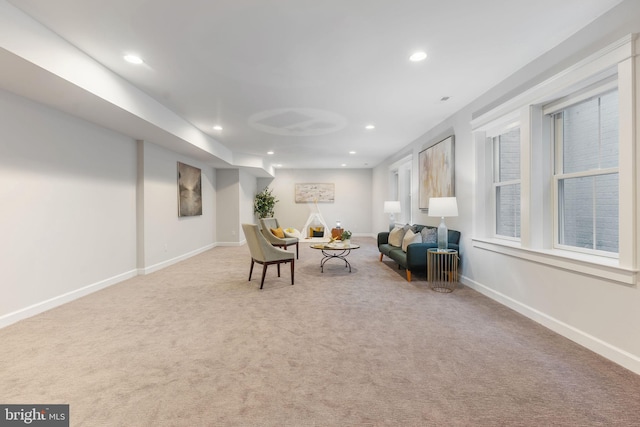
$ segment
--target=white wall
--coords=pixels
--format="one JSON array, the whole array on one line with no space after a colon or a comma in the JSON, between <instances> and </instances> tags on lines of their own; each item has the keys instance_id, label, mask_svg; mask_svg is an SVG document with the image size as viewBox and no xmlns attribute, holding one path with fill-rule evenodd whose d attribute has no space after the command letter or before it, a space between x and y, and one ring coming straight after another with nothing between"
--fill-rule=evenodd
<instances>
[{"instance_id":1,"label":"white wall","mask_svg":"<svg viewBox=\"0 0 640 427\"><path fill-rule=\"evenodd\" d=\"M240 213L239 215L240 219L240 224L245 223L251 224L255 223L255 215L253 209L254 198L257 193L257 181L256 177L240 169L239 179L240 189L239 199ZM243 242L245 238L240 229L240 241Z\"/></svg>"},{"instance_id":2,"label":"white wall","mask_svg":"<svg viewBox=\"0 0 640 427\"><path fill-rule=\"evenodd\" d=\"M41 312L141 273L147 273L179 261L214 246L216 237L214 223L216 209L215 174L211 167L147 142L141 142L10 93L0 91L0 263L0 327ZM179 218L177 204L177 161L202 168L203 216Z\"/></svg>"},{"instance_id":3,"label":"white wall","mask_svg":"<svg viewBox=\"0 0 640 427\"><path fill-rule=\"evenodd\" d=\"M339 219L343 228L351 230L356 235L372 235L372 169L278 169L273 180L268 186L273 190L273 194L279 201L275 207L275 215L282 227L293 227L301 230L315 206L313 203L295 203L294 192L296 183L335 183L335 203L318 203L318 208L329 227L334 227Z\"/></svg>"},{"instance_id":4,"label":"white wall","mask_svg":"<svg viewBox=\"0 0 640 427\"><path fill-rule=\"evenodd\" d=\"M215 175L212 167L145 141L144 148L144 262L143 270L147 273L176 262L196 253L212 248L215 241L215 229L214 225L216 213ZM181 162L201 169L202 205L202 216L178 217L177 162Z\"/></svg>"},{"instance_id":5,"label":"white wall","mask_svg":"<svg viewBox=\"0 0 640 427\"><path fill-rule=\"evenodd\" d=\"M241 240L240 223L240 171L237 169L218 169L216 172L216 185L218 205L216 220L216 226L218 241L223 245L236 244Z\"/></svg>"},{"instance_id":6,"label":"white wall","mask_svg":"<svg viewBox=\"0 0 640 427\"><path fill-rule=\"evenodd\" d=\"M6 92L0 91L0 296L0 326L56 305L82 293L97 289L136 274L136 143L131 139Z\"/></svg>"},{"instance_id":7,"label":"white wall","mask_svg":"<svg viewBox=\"0 0 640 427\"><path fill-rule=\"evenodd\" d=\"M414 157L414 197L417 198L418 182L417 156L420 151L451 134L455 134L455 183L460 217L447 219L448 227L461 231L462 273L463 282L560 333L640 374L640 290L637 285L630 286L473 247L471 239L474 235L474 198L482 198L483 194L475 194L475 154L470 122L472 118L514 95L555 74L588 55L630 33L640 32L640 1L625 1L621 5L514 75L412 143L408 148ZM403 152L377 166L373 172L374 186L388 189L388 169L391 164L407 153ZM414 210L414 222L435 225L438 220ZM377 229L388 221L384 215L375 216L374 224ZM380 203L382 198L376 193L373 203Z\"/></svg>"}]
</instances>

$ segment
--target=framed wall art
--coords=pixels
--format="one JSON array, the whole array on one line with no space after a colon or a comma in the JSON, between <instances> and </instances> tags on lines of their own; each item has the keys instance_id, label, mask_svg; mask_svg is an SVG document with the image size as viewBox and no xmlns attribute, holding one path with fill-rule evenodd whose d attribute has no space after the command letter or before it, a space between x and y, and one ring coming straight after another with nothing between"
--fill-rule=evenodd
<instances>
[{"instance_id":1,"label":"framed wall art","mask_svg":"<svg viewBox=\"0 0 640 427\"><path fill-rule=\"evenodd\" d=\"M331 183L295 183L295 203L320 202L333 203L335 199L335 184Z\"/></svg>"},{"instance_id":2,"label":"framed wall art","mask_svg":"<svg viewBox=\"0 0 640 427\"><path fill-rule=\"evenodd\" d=\"M201 177L201 169L178 162L178 211L179 217L188 216L195 216L202 215L202 200Z\"/></svg>"},{"instance_id":3,"label":"framed wall art","mask_svg":"<svg viewBox=\"0 0 640 427\"><path fill-rule=\"evenodd\" d=\"M453 135L423 150L419 154L419 208L423 210L429 208L429 199L432 197L451 197L455 196L454 187L455 180L454 173L454 137Z\"/></svg>"}]
</instances>

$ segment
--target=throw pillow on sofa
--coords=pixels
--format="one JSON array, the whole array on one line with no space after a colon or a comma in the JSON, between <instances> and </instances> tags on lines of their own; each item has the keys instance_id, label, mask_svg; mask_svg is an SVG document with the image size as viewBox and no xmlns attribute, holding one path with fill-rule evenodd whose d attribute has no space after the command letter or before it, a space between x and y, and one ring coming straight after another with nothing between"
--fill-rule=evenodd
<instances>
[{"instance_id":1,"label":"throw pillow on sofa","mask_svg":"<svg viewBox=\"0 0 640 427\"><path fill-rule=\"evenodd\" d=\"M407 248L409 244L416 243L422 243L422 237L421 233L414 233L413 230L409 229L410 230L407 230L403 238L402 249L405 252L407 252Z\"/></svg>"},{"instance_id":2,"label":"throw pillow on sofa","mask_svg":"<svg viewBox=\"0 0 640 427\"><path fill-rule=\"evenodd\" d=\"M411 228L408 224L402 227L397 226L389 233L388 242L389 245L397 247L402 247L403 240L405 233Z\"/></svg>"},{"instance_id":3,"label":"throw pillow on sofa","mask_svg":"<svg viewBox=\"0 0 640 427\"><path fill-rule=\"evenodd\" d=\"M436 228L432 228L424 227L421 231L422 239L422 243L437 243L437 230Z\"/></svg>"}]
</instances>

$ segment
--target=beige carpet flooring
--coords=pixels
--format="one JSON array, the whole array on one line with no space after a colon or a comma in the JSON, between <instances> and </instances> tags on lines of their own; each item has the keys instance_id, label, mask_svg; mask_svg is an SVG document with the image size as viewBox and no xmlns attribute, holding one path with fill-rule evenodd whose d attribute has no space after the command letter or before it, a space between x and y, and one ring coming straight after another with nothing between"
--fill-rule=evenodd
<instances>
[{"instance_id":1,"label":"beige carpet flooring","mask_svg":"<svg viewBox=\"0 0 640 427\"><path fill-rule=\"evenodd\" d=\"M320 252L301 244L295 285L291 287L288 267L277 279L275 266L270 267L263 291L259 291L259 267L250 283L247 279L250 261L247 247L214 249L153 274L135 278L0 330L0 403L70 403L71 426L552 426L640 426L640 377L563 338L462 285L453 294L439 294L428 289L424 276L417 275L410 284L389 258L380 263L374 238L353 238L362 248L351 253L352 274L336 261L330 261L320 274Z\"/></svg>"}]
</instances>

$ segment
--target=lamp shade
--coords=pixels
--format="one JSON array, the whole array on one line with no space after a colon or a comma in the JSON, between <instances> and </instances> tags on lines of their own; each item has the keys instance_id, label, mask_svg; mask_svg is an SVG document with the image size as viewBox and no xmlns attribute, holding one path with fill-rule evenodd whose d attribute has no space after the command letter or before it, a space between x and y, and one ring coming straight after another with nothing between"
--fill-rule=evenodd
<instances>
[{"instance_id":1,"label":"lamp shade","mask_svg":"<svg viewBox=\"0 0 640 427\"><path fill-rule=\"evenodd\" d=\"M385 201L384 204L384 213L390 213L392 214L401 212L401 206L399 201Z\"/></svg>"},{"instance_id":2,"label":"lamp shade","mask_svg":"<svg viewBox=\"0 0 640 427\"><path fill-rule=\"evenodd\" d=\"M437 198L429 198L429 208L428 215L435 217L453 217L458 216L458 211L457 202L455 197L441 197Z\"/></svg>"}]
</instances>

